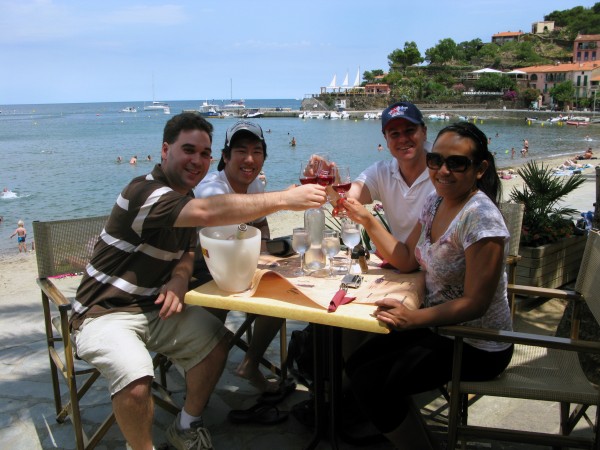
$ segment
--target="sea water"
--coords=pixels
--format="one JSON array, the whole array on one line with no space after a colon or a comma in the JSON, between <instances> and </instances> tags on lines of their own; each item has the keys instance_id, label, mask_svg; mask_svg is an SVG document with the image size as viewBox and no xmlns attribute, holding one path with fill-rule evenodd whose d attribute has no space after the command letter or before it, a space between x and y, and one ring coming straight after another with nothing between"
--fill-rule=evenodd
<instances>
[{"instance_id":1,"label":"sea water","mask_svg":"<svg viewBox=\"0 0 600 450\"><path fill-rule=\"evenodd\" d=\"M0 149L2 156L0 173L0 255L18 253L16 238L9 239L19 219L23 220L28 231L28 249L33 237L31 223L35 220L51 220L108 214L122 188L134 177L148 173L159 159L163 127L169 118L185 109L198 109L202 101L170 101L172 116L159 112L143 112L143 102L25 105L0 105ZM263 118L255 119L263 128L268 146L268 156L263 167L267 178L267 190L278 190L299 182L297 170L300 161L317 152L327 152L332 160L349 166L353 178L375 161L390 159L381 130L380 120L328 120L295 118ZM506 167L511 165L511 147L516 149L515 159L519 160L523 139L529 140L529 158L554 157L583 151L589 146L596 148L600 135L595 126L580 128L565 126L530 124L523 120L495 119L481 117L493 114L483 110L476 124L491 138L490 149L496 153L498 167ZM213 153L218 160L224 141L225 131L236 119L211 119L214 126ZM246 108L275 107L299 109L301 101L290 99L246 100ZM429 140L433 140L439 130L451 122L426 120ZM126 106L137 106L139 113L120 113ZM138 158L138 165L129 165L128 160L136 154ZM293 137L297 143L294 148L289 144ZM383 144L384 151L377 151L378 144ZM115 161L119 155L124 160L120 164ZM145 161L150 154L152 162ZM589 134L591 142L584 140ZM210 170L217 170L214 163Z\"/></svg>"}]
</instances>

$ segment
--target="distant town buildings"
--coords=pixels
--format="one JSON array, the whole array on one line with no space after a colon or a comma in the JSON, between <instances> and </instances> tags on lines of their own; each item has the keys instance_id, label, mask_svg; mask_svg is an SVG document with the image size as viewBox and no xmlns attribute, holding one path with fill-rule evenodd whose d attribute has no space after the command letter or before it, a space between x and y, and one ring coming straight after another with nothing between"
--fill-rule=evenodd
<instances>
[{"instance_id":1,"label":"distant town buildings","mask_svg":"<svg viewBox=\"0 0 600 450\"><path fill-rule=\"evenodd\" d=\"M524 34L522 31L514 32L509 31L497 33L493 35L491 41L496 44L501 45L505 43L515 41L519 41Z\"/></svg>"},{"instance_id":2,"label":"distant town buildings","mask_svg":"<svg viewBox=\"0 0 600 450\"><path fill-rule=\"evenodd\" d=\"M596 61L599 55L597 53L600 42L600 35L578 35L574 42L573 51L573 62L579 62Z\"/></svg>"},{"instance_id":3,"label":"distant town buildings","mask_svg":"<svg viewBox=\"0 0 600 450\"><path fill-rule=\"evenodd\" d=\"M579 103L577 99L588 99L595 96L600 86L600 55L598 51L600 46L600 35L583 35L579 34L574 41L571 62L557 62L551 64L517 68L506 72L490 68L484 68L461 74L461 81L466 88L462 95L498 95L502 93L487 93L475 92L473 87L478 79L486 73L500 73L513 78L521 88L532 88L540 91L539 106L546 105L553 106L550 92L556 85L570 80L575 88L575 104ZM356 95L381 96L389 96L391 92L391 86L383 82L386 74L375 76L372 82L360 87L360 67L353 85L349 85L347 72L343 83L338 87L335 75L329 86L321 88L321 94L333 94L338 97L346 97ZM492 35L491 42L500 45L510 42L522 40L526 33L507 31ZM545 34L555 30L555 23L551 21L540 21L532 23L531 34ZM343 107L337 104L337 108Z\"/></svg>"},{"instance_id":4,"label":"distant town buildings","mask_svg":"<svg viewBox=\"0 0 600 450\"><path fill-rule=\"evenodd\" d=\"M554 21L537 21L539 22L534 22L532 25L532 29L531 33L534 34L542 34L552 32L554 29Z\"/></svg>"}]
</instances>

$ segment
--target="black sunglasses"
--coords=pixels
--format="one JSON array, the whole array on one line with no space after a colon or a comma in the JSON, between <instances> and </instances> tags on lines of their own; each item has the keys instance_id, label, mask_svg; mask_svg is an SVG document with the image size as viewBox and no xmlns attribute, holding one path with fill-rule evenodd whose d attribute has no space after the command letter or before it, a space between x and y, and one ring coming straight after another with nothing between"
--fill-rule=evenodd
<instances>
[{"instance_id":1,"label":"black sunglasses","mask_svg":"<svg viewBox=\"0 0 600 450\"><path fill-rule=\"evenodd\" d=\"M445 158L439 153L426 153L426 163L428 168L434 170L439 170L445 164L449 171L459 173L464 172L473 164L472 160L465 156L459 155L452 155Z\"/></svg>"}]
</instances>

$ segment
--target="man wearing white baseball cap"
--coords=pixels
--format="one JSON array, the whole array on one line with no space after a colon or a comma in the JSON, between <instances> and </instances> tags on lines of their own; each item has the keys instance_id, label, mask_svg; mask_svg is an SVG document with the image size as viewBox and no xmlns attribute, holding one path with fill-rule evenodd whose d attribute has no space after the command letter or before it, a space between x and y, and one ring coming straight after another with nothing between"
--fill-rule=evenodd
<instances>
[{"instance_id":1,"label":"man wearing white baseball cap","mask_svg":"<svg viewBox=\"0 0 600 450\"><path fill-rule=\"evenodd\" d=\"M207 198L215 195L232 193L245 194L254 194L264 192L264 186L258 178L267 155L267 147L261 127L257 124L244 120L240 120L231 126L227 131L221 157L217 167L217 172L209 173L198 185L194 191L197 198ZM270 343L282 326L283 319L265 316L258 316L255 322L253 335L244 358L236 370L237 375L247 379L255 387L260 391L267 394L274 393L286 388L275 382L267 380L260 370L259 365L260 360ZM266 216L247 223L261 230L262 244L262 250L265 251L265 243L270 237L270 231ZM211 312L225 322L228 310L211 310Z\"/></svg>"}]
</instances>

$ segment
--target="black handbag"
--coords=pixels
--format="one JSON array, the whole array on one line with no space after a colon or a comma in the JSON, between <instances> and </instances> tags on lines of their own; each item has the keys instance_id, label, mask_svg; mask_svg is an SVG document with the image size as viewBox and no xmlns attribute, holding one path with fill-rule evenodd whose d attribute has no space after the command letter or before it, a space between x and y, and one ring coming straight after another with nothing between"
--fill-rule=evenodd
<instances>
[{"instance_id":1,"label":"black handbag","mask_svg":"<svg viewBox=\"0 0 600 450\"><path fill-rule=\"evenodd\" d=\"M268 252L273 255L277 256L286 257L295 254L295 252L292 247L292 241L291 236L283 236L266 241L266 247Z\"/></svg>"}]
</instances>

